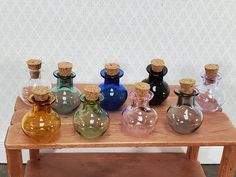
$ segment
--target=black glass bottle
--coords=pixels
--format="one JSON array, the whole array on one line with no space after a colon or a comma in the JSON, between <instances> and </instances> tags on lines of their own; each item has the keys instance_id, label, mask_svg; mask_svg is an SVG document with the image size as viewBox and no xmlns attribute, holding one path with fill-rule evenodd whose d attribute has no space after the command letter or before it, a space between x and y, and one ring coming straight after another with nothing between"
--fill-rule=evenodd
<instances>
[{"instance_id":1,"label":"black glass bottle","mask_svg":"<svg viewBox=\"0 0 236 177\"><path fill-rule=\"evenodd\" d=\"M163 103L169 95L169 91L170 92L168 84L163 79L163 77L167 74L168 70L166 66L164 65L164 61L159 59L153 59L150 64L146 67L147 72L149 73L149 77L148 78L143 80L143 82L148 83L150 86L150 92L151 90L154 94L153 98L150 100L149 104L153 106L155 105L159 105Z\"/></svg>"}]
</instances>

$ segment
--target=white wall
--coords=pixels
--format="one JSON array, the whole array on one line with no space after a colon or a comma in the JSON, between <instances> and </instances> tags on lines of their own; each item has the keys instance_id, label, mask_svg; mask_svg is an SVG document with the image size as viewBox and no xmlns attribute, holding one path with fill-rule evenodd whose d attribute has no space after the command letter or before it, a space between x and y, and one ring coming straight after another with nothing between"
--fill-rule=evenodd
<instances>
[{"instance_id":1,"label":"white wall","mask_svg":"<svg viewBox=\"0 0 236 177\"><path fill-rule=\"evenodd\" d=\"M42 58L47 67L47 72L52 82L56 80L52 77L52 73L56 68L56 62L63 60L73 61L77 75L76 82L103 82L98 73L105 62L112 61L119 62L126 74L122 79L123 83L132 83L147 76L145 68L151 59L157 57L164 58L169 69L166 79L170 84L176 84L181 77L191 77L199 80L199 73L205 63L218 63L223 76L222 85L228 97L224 107L225 111L236 125L235 113L236 81L235 83L236 69L236 4L234 0L157 0L83 0L13 0L0 0L0 64L1 68L0 81L0 116L0 153L4 148L3 144L6 132L13 110L14 102L17 95L16 87L23 81L24 61L30 58ZM206 153L218 154L219 150L211 151L207 150L202 155L206 157ZM3 151L0 155L0 161L4 159L5 155ZM218 157L210 162L218 162ZM203 162L210 159L204 158Z\"/></svg>"}]
</instances>

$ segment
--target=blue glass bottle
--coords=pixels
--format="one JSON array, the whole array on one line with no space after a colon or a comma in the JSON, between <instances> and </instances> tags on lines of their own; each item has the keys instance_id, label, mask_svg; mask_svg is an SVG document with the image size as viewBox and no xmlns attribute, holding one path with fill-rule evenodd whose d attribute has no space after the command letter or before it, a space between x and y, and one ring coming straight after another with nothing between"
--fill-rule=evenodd
<instances>
[{"instance_id":1,"label":"blue glass bottle","mask_svg":"<svg viewBox=\"0 0 236 177\"><path fill-rule=\"evenodd\" d=\"M72 64L67 62L61 62L63 63L59 63L58 68L59 66L59 70L57 70L53 73L54 75L57 79L57 85L50 91L55 95L56 99L56 100L52 107L57 113L65 115L70 114L79 107L80 103L80 94L81 94L80 90L74 87L73 84L73 80L76 76L77 75L73 72L72 71Z\"/></svg>"},{"instance_id":2,"label":"blue glass bottle","mask_svg":"<svg viewBox=\"0 0 236 177\"><path fill-rule=\"evenodd\" d=\"M104 83L99 85L99 86L101 89L101 93L104 97L104 99L101 103L101 107L106 110L113 111L118 110L125 102L127 98L128 92L127 94L127 89L122 85L120 83L120 79L124 74L123 70L119 69L119 65L117 64L109 63L111 64L106 64L104 69L100 72L101 75L104 79Z\"/></svg>"}]
</instances>

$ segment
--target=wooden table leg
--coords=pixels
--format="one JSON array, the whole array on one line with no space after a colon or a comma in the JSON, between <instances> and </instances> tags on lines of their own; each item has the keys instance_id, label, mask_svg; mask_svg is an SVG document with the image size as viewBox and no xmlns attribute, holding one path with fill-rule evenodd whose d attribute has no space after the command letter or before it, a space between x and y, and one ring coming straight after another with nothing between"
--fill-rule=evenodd
<instances>
[{"instance_id":1,"label":"wooden table leg","mask_svg":"<svg viewBox=\"0 0 236 177\"><path fill-rule=\"evenodd\" d=\"M189 146L187 149L187 153L186 154L188 158L194 160L198 160L198 158L199 148L201 147L197 146Z\"/></svg>"},{"instance_id":2,"label":"wooden table leg","mask_svg":"<svg viewBox=\"0 0 236 177\"><path fill-rule=\"evenodd\" d=\"M39 158L39 149L29 149L30 160L39 160L40 156Z\"/></svg>"},{"instance_id":3,"label":"wooden table leg","mask_svg":"<svg viewBox=\"0 0 236 177\"><path fill-rule=\"evenodd\" d=\"M236 146L224 146L223 154L222 157L218 173L218 177L233 177L234 175L236 164Z\"/></svg>"},{"instance_id":4,"label":"wooden table leg","mask_svg":"<svg viewBox=\"0 0 236 177\"><path fill-rule=\"evenodd\" d=\"M21 150L12 150L6 149L7 156L7 160L8 164L7 165L8 169L8 173L9 177L22 177L24 176L23 172L24 173L23 169L22 154Z\"/></svg>"}]
</instances>

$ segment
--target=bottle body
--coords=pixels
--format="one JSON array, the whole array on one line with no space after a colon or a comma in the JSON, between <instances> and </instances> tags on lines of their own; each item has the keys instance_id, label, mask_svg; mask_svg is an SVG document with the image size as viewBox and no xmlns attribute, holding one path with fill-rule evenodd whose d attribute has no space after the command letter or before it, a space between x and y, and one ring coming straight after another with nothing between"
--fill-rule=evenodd
<instances>
[{"instance_id":1,"label":"bottle body","mask_svg":"<svg viewBox=\"0 0 236 177\"><path fill-rule=\"evenodd\" d=\"M120 79L123 75L124 74L122 70L120 68L118 74L114 76L110 76L106 74L106 70L104 68L100 73L103 78L105 79L104 83L100 84L99 86L101 89L101 94L103 95L104 99L101 103L101 107L106 110L113 111L118 110L125 102L127 98L127 89L122 85L119 82Z\"/></svg>"},{"instance_id":2,"label":"bottle body","mask_svg":"<svg viewBox=\"0 0 236 177\"><path fill-rule=\"evenodd\" d=\"M123 128L124 130L128 135L140 137L149 135L155 128L157 122L158 116L155 110L149 107L148 103L151 98L152 98L153 94L152 92L149 92L149 95L147 97L140 99L135 92L130 92L130 97L133 101L132 105L128 106L123 112L122 114L123 118L122 117Z\"/></svg>"},{"instance_id":3,"label":"bottle body","mask_svg":"<svg viewBox=\"0 0 236 177\"><path fill-rule=\"evenodd\" d=\"M108 115L106 111L105 111L100 107L100 103L103 98L100 96L98 100L94 101L90 101L86 100L85 96L81 94L81 101L83 102L83 106L75 112L74 119L73 121L75 130L82 136L86 138L96 138L103 135L105 133L109 126L110 120Z\"/></svg>"},{"instance_id":4,"label":"bottle body","mask_svg":"<svg viewBox=\"0 0 236 177\"><path fill-rule=\"evenodd\" d=\"M33 70L29 69L28 74L29 72L29 76L28 79L22 82L18 88L19 95L22 101L26 104L31 106L31 104L28 100L28 99L32 93L32 90L37 86L47 86L48 89L51 89L51 83L47 80L45 79L46 77L43 79L42 78L42 70L38 69L39 70Z\"/></svg>"},{"instance_id":5,"label":"bottle body","mask_svg":"<svg viewBox=\"0 0 236 177\"><path fill-rule=\"evenodd\" d=\"M195 98L199 91L195 90L194 91L191 95L184 94L178 91L174 91L179 96L177 104L174 104L168 108L167 113L167 117L168 123L172 129L178 133L183 134L189 134L195 132L201 125L203 121L203 115L201 111L195 105Z\"/></svg>"},{"instance_id":6,"label":"bottle body","mask_svg":"<svg viewBox=\"0 0 236 177\"><path fill-rule=\"evenodd\" d=\"M34 103L33 106L32 111L26 113L23 118L22 121L22 128L25 134L27 135L38 142L47 142L52 140L58 131L61 125L61 122L59 117L57 113L52 110L50 106L55 99L52 95L50 99L48 102L44 102L43 104L38 103Z\"/></svg>"},{"instance_id":7,"label":"bottle body","mask_svg":"<svg viewBox=\"0 0 236 177\"><path fill-rule=\"evenodd\" d=\"M158 72L153 72L151 69L151 65L148 65L146 69L149 74L149 76L148 78L143 80L143 82L148 83L150 86L150 91L152 91L154 95L152 99L150 100L149 104L155 106L155 105L159 105L163 103L167 98L169 95L170 90L169 89L169 85L163 79L163 77L167 74L168 70L165 66L162 71L157 73Z\"/></svg>"},{"instance_id":8,"label":"bottle body","mask_svg":"<svg viewBox=\"0 0 236 177\"><path fill-rule=\"evenodd\" d=\"M65 114L70 114L76 109L77 109L80 104L80 97L79 99L80 94L80 90L74 87L73 84L73 79L75 76L74 72L73 74L72 72L71 76L65 77L60 76L57 70L56 72L55 70L54 75L57 79L57 86L52 89L51 92L55 95L56 99L55 103L52 106L55 111L60 114L67 115Z\"/></svg>"},{"instance_id":9,"label":"bottle body","mask_svg":"<svg viewBox=\"0 0 236 177\"><path fill-rule=\"evenodd\" d=\"M196 98L196 103L199 108L204 112L213 112L222 111L222 105L224 104L224 100L225 100L223 91L221 90L219 86L219 82L221 78L220 74L219 74L213 79L208 79L206 75L202 75L202 84L198 85L197 89L199 90L199 94Z\"/></svg>"}]
</instances>

